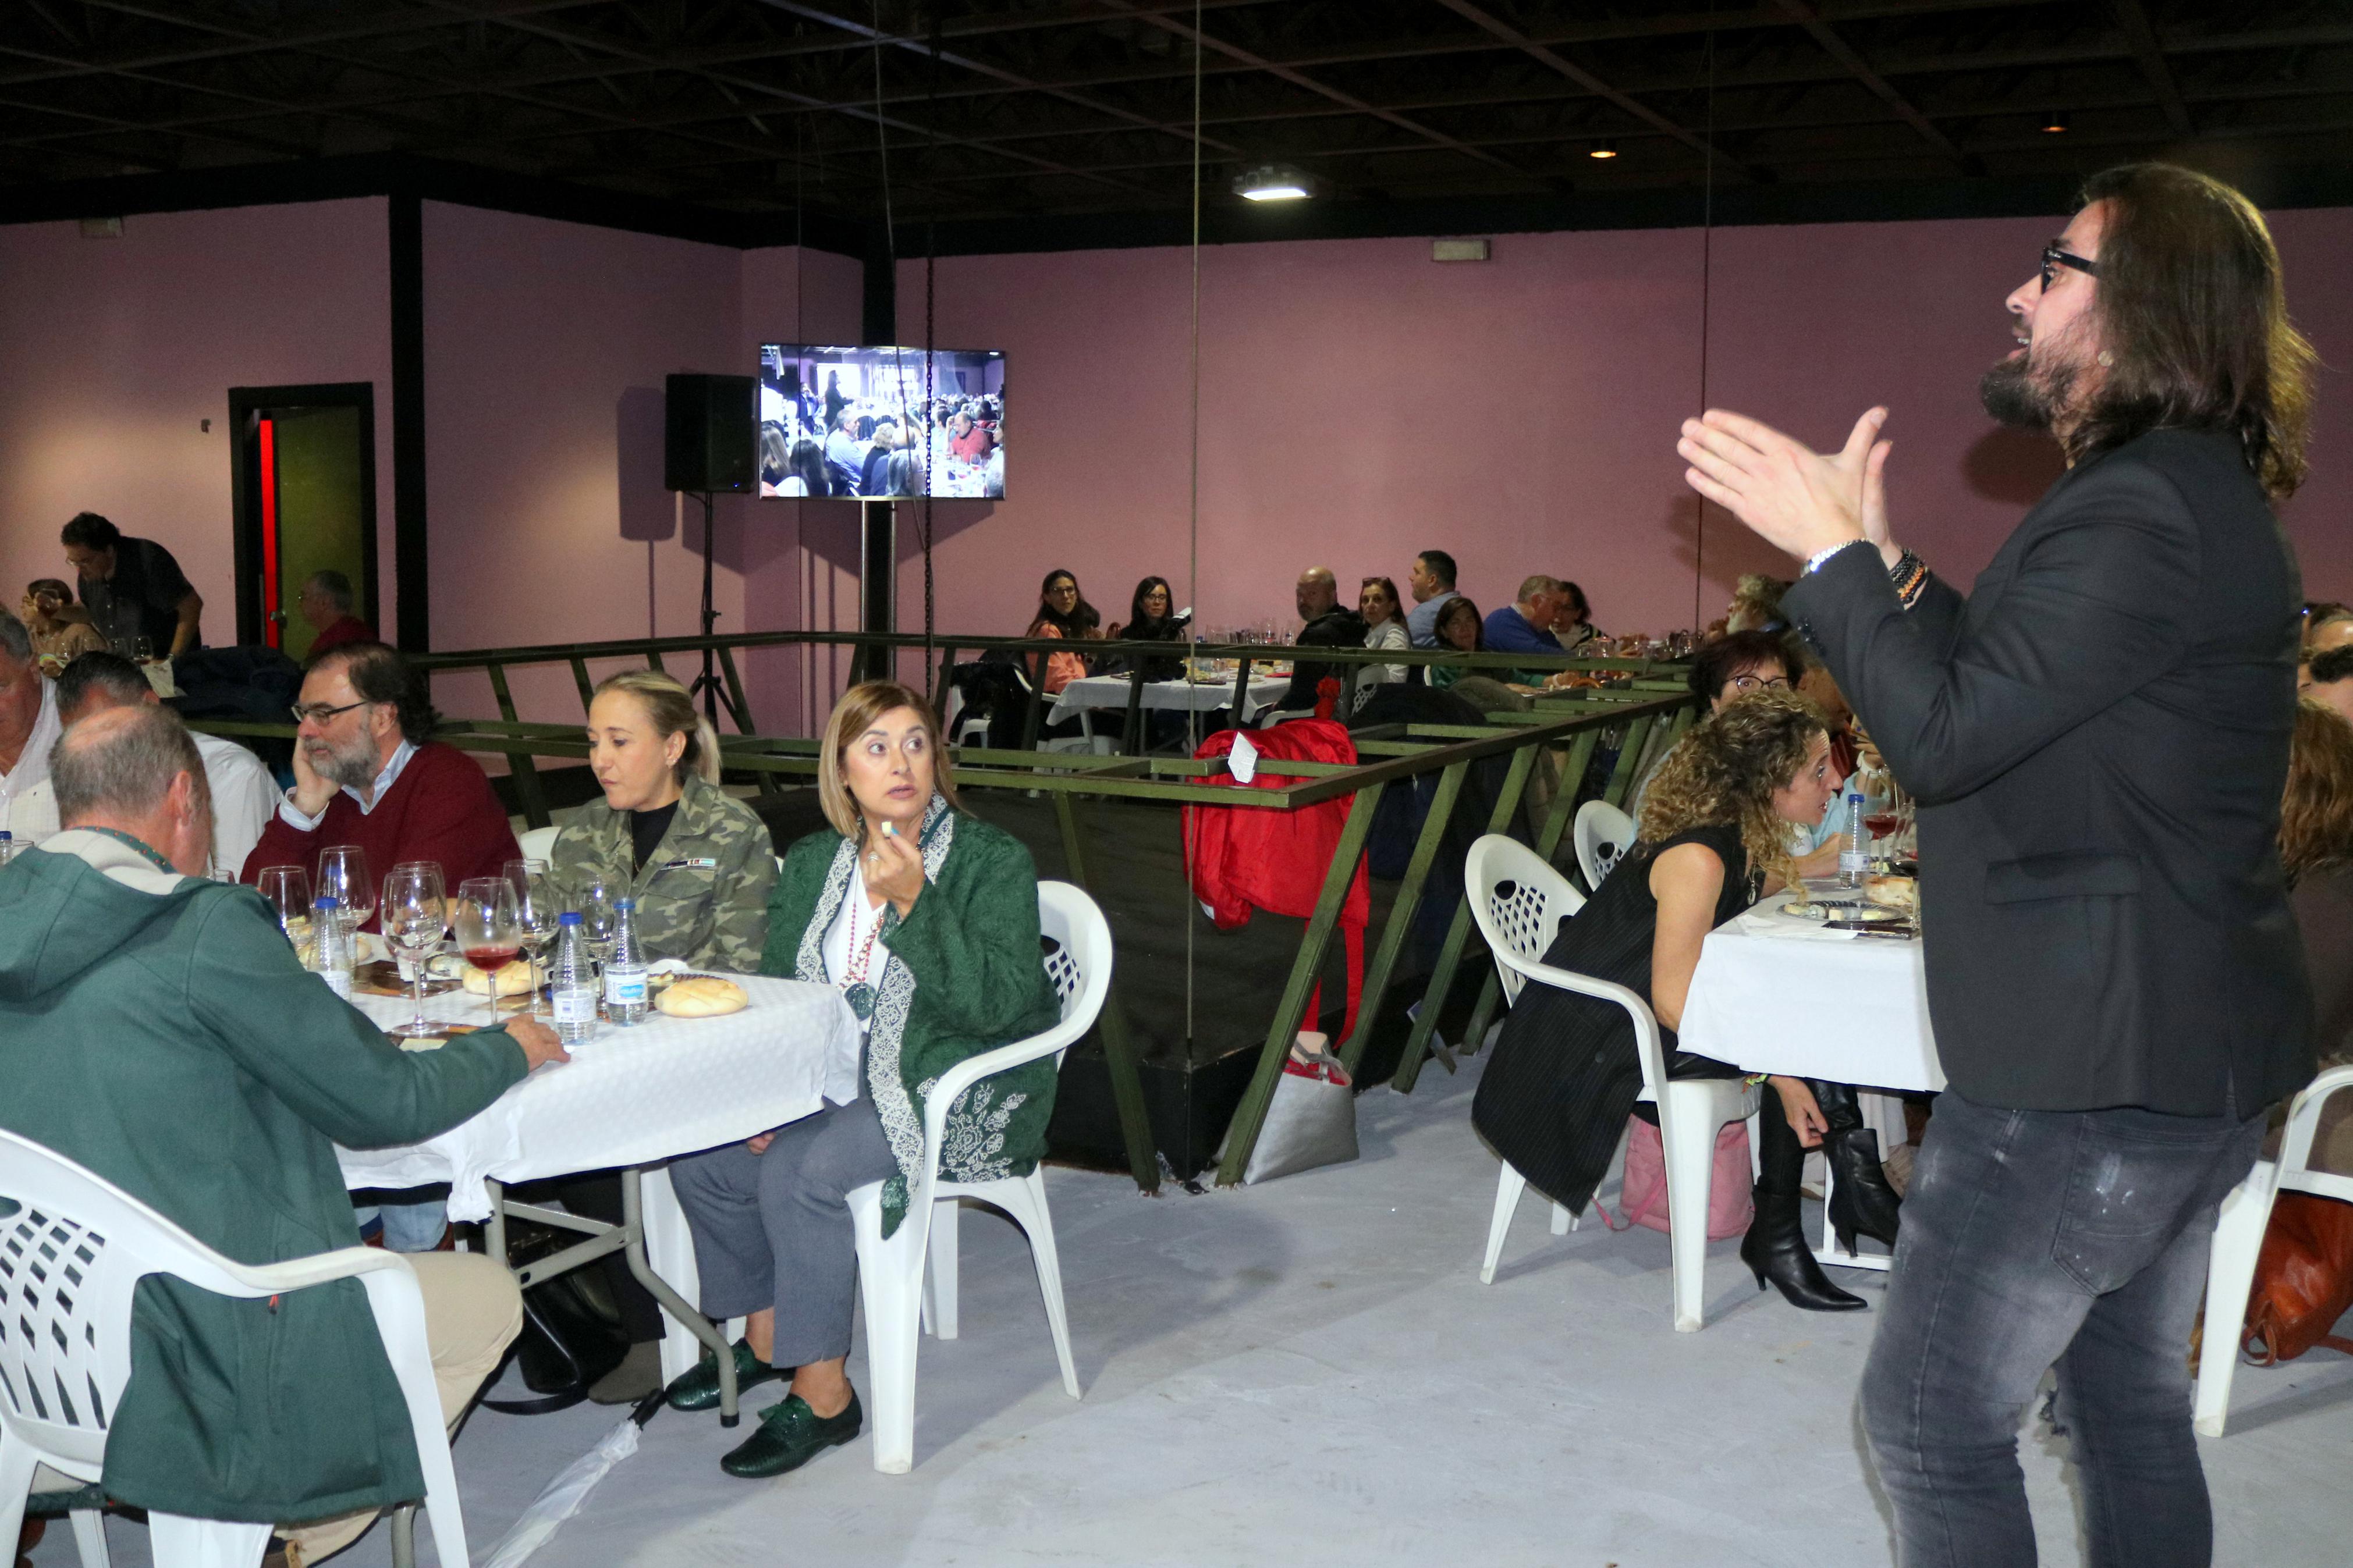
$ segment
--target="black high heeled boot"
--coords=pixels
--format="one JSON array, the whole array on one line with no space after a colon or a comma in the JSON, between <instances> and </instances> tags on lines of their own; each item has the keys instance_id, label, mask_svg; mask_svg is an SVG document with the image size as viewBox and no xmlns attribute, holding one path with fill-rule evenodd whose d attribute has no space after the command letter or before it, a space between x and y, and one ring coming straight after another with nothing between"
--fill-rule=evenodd
<instances>
[{"instance_id":1,"label":"black high heeled boot","mask_svg":"<svg viewBox=\"0 0 2353 1568\"><path fill-rule=\"evenodd\" d=\"M1830 1283L1803 1237L1799 1189L1805 1152L1783 1111L1777 1094L1767 1089L1758 1116L1760 1172L1754 1194L1756 1215L1740 1246L1740 1257L1757 1277L1760 1292L1769 1279L1791 1305L1806 1310L1840 1311L1864 1310L1866 1302Z\"/></svg>"},{"instance_id":2,"label":"black high heeled boot","mask_svg":"<svg viewBox=\"0 0 2353 1568\"><path fill-rule=\"evenodd\" d=\"M1832 1183L1829 1206L1830 1220L1842 1247L1852 1252L1855 1235L1867 1235L1893 1248L1899 1230L1901 1199L1885 1179L1876 1133L1863 1127L1856 1091L1852 1085L1809 1080L1831 1129L1824 1138L1824 1152L1831 1168Z\"/></svg>"}]
</instances>

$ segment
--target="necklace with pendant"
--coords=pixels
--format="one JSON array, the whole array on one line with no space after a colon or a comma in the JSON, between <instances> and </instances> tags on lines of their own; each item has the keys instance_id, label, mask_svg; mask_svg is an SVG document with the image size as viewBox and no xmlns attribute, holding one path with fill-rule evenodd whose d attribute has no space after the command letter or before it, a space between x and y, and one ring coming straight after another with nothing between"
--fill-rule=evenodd
<instances>
[{"instance_id":1,"label":"necklace with pendant","mask_svg":"<svg viewBox=\"0 0 2353 1568\"><path fill-rule=\"evenodd\" d=\"M845 970L844 980L845 997L854 1014L863 1024L871 1020L876 1003L875 990L868 982L871 953L879 932L881 922L879 911L869 910L871 922L867 928L863 942L856 944Z\"/></svg>"}]
</instances>

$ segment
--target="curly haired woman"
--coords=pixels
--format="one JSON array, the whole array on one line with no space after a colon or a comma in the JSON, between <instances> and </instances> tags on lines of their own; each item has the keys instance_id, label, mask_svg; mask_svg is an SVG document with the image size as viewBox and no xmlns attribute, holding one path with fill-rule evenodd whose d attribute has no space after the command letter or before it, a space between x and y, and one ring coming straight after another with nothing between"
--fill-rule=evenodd
<instances>
[{"instance_id":1,"label":"curly haired woman","mask_svg":"<svg viewBox=\"0 0 2353 1568\"><path fill-rule=\"evenodd\" d=\"M1653 777L1641 809L1639 841L1576 918L1565 923L1544 962L1632 988L1647 999L1659 1023L1671 1078L1736 1078L1739 1069L1676 1048L1675 1037L1706 933L1794 878L1788 825L1818 822L1836 781L1824 715L1805 697L1769 688L1736 699L1692 730ZM1591 1200L1642 1085L1631 1020L1616 1005L1549 987L1530 987L1511 1011L1474 1099L1473 1126L1535 1187L1574 1211ZM1834 1129L1805 1080L1776 1077L1759 1123L1756 1218L1740 1249L1761 1285L1769 1279L1793 1305L1814 1310L1860 1310L1865 1303L1828 1282L1802 1237L1798 1203L1803 1152Z\"/></svg>"}]
</instances>

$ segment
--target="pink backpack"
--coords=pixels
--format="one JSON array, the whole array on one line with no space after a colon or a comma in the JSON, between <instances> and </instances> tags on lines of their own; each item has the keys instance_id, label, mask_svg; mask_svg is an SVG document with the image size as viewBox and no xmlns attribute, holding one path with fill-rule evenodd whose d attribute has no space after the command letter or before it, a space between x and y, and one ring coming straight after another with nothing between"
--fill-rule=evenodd
<instances>
[{"instance_id":1,"label":"pink backpack","mask_svg":"<svg viewBox=\"0 0 2353 1568\"><path fill-rule=\"evenodd\" d=\"M1621 1194L1622 1218L1614 1222L1598 1198L1594 1202L1607 1226L1618 1231L1637 1224L1663 1233L1669 1230L1669 1209L1661 1133L1654 1124L1640 1117L1630 1117ZM1711 1241L1743 1236L1753 1219L1752 1171L1745 1121L1733 1121L1720 1127L1712 1166L1706 1235Z\"/></svg>"}]
</instances>

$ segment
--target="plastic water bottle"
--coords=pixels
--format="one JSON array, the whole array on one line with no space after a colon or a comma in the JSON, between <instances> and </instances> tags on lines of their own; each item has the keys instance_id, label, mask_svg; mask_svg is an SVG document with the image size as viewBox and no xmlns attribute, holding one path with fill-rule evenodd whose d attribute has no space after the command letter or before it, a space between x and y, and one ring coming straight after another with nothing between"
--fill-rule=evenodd
<instances>
[{"instance_id":1,"label":"plastic water bottle","mask_svg":"<svg viewBox=\"0 0 2353 1568\"><path fill-rule=\"evenodd\" d=\"M635 900L624 897L616 900L616 916L611 954L605 963L605 1003L607 1018L619 1026L631 1026L643 1021L648 1010L648 978L644 956L635 929Z\"/></svg>"},{"instance_id":2,"label":"plastic water bottle","mask_svg":"<svg viewBox=\"0 0 2353 1568\"><path fill-rule=\"evenodd\" d=\"M1864 823L1865 797L1860 791L1849 792L1846 800L1846 822L1839 861L1840 881L1847 888L1861 888L1867 879L1869 863L1867 829Z\"/></svg>"},{"instance_id":3,"label":"plastic water bottle","mask_svg":"<svg viewBox=\"0 0 2353 1568\"><path fill-rule=\"evenodd\" d=\"M554 1030L560 1041L570 1047L589 1039L596 1030L597 997L580 912L567 911L561 913L554 952L550 963L550 992Z\"/></svg>"},{"instance_id":4,"label":"plastic water bottle","mask_svg":"<svg viewBox=\"0 0 2353 1568\"><path fill-rule=\"evenodd\" d=\"M311 967L341 998L349 1001L353 994L353 941L340 914L340 900L332 896L323 896L315 900L311 922L313 934Z\"/></svg>"},{"instance_id":5,"label":"plastic water bottle","mask_svg":"<svg viewBox=\"0 0 2353 1568\"><path fill-rule=\"evenodd\" d=\"M5 830L0 830L0 866L5 866L14 858L19 847L13 839L11 833Z\"/></svg>"}]
</instances>

